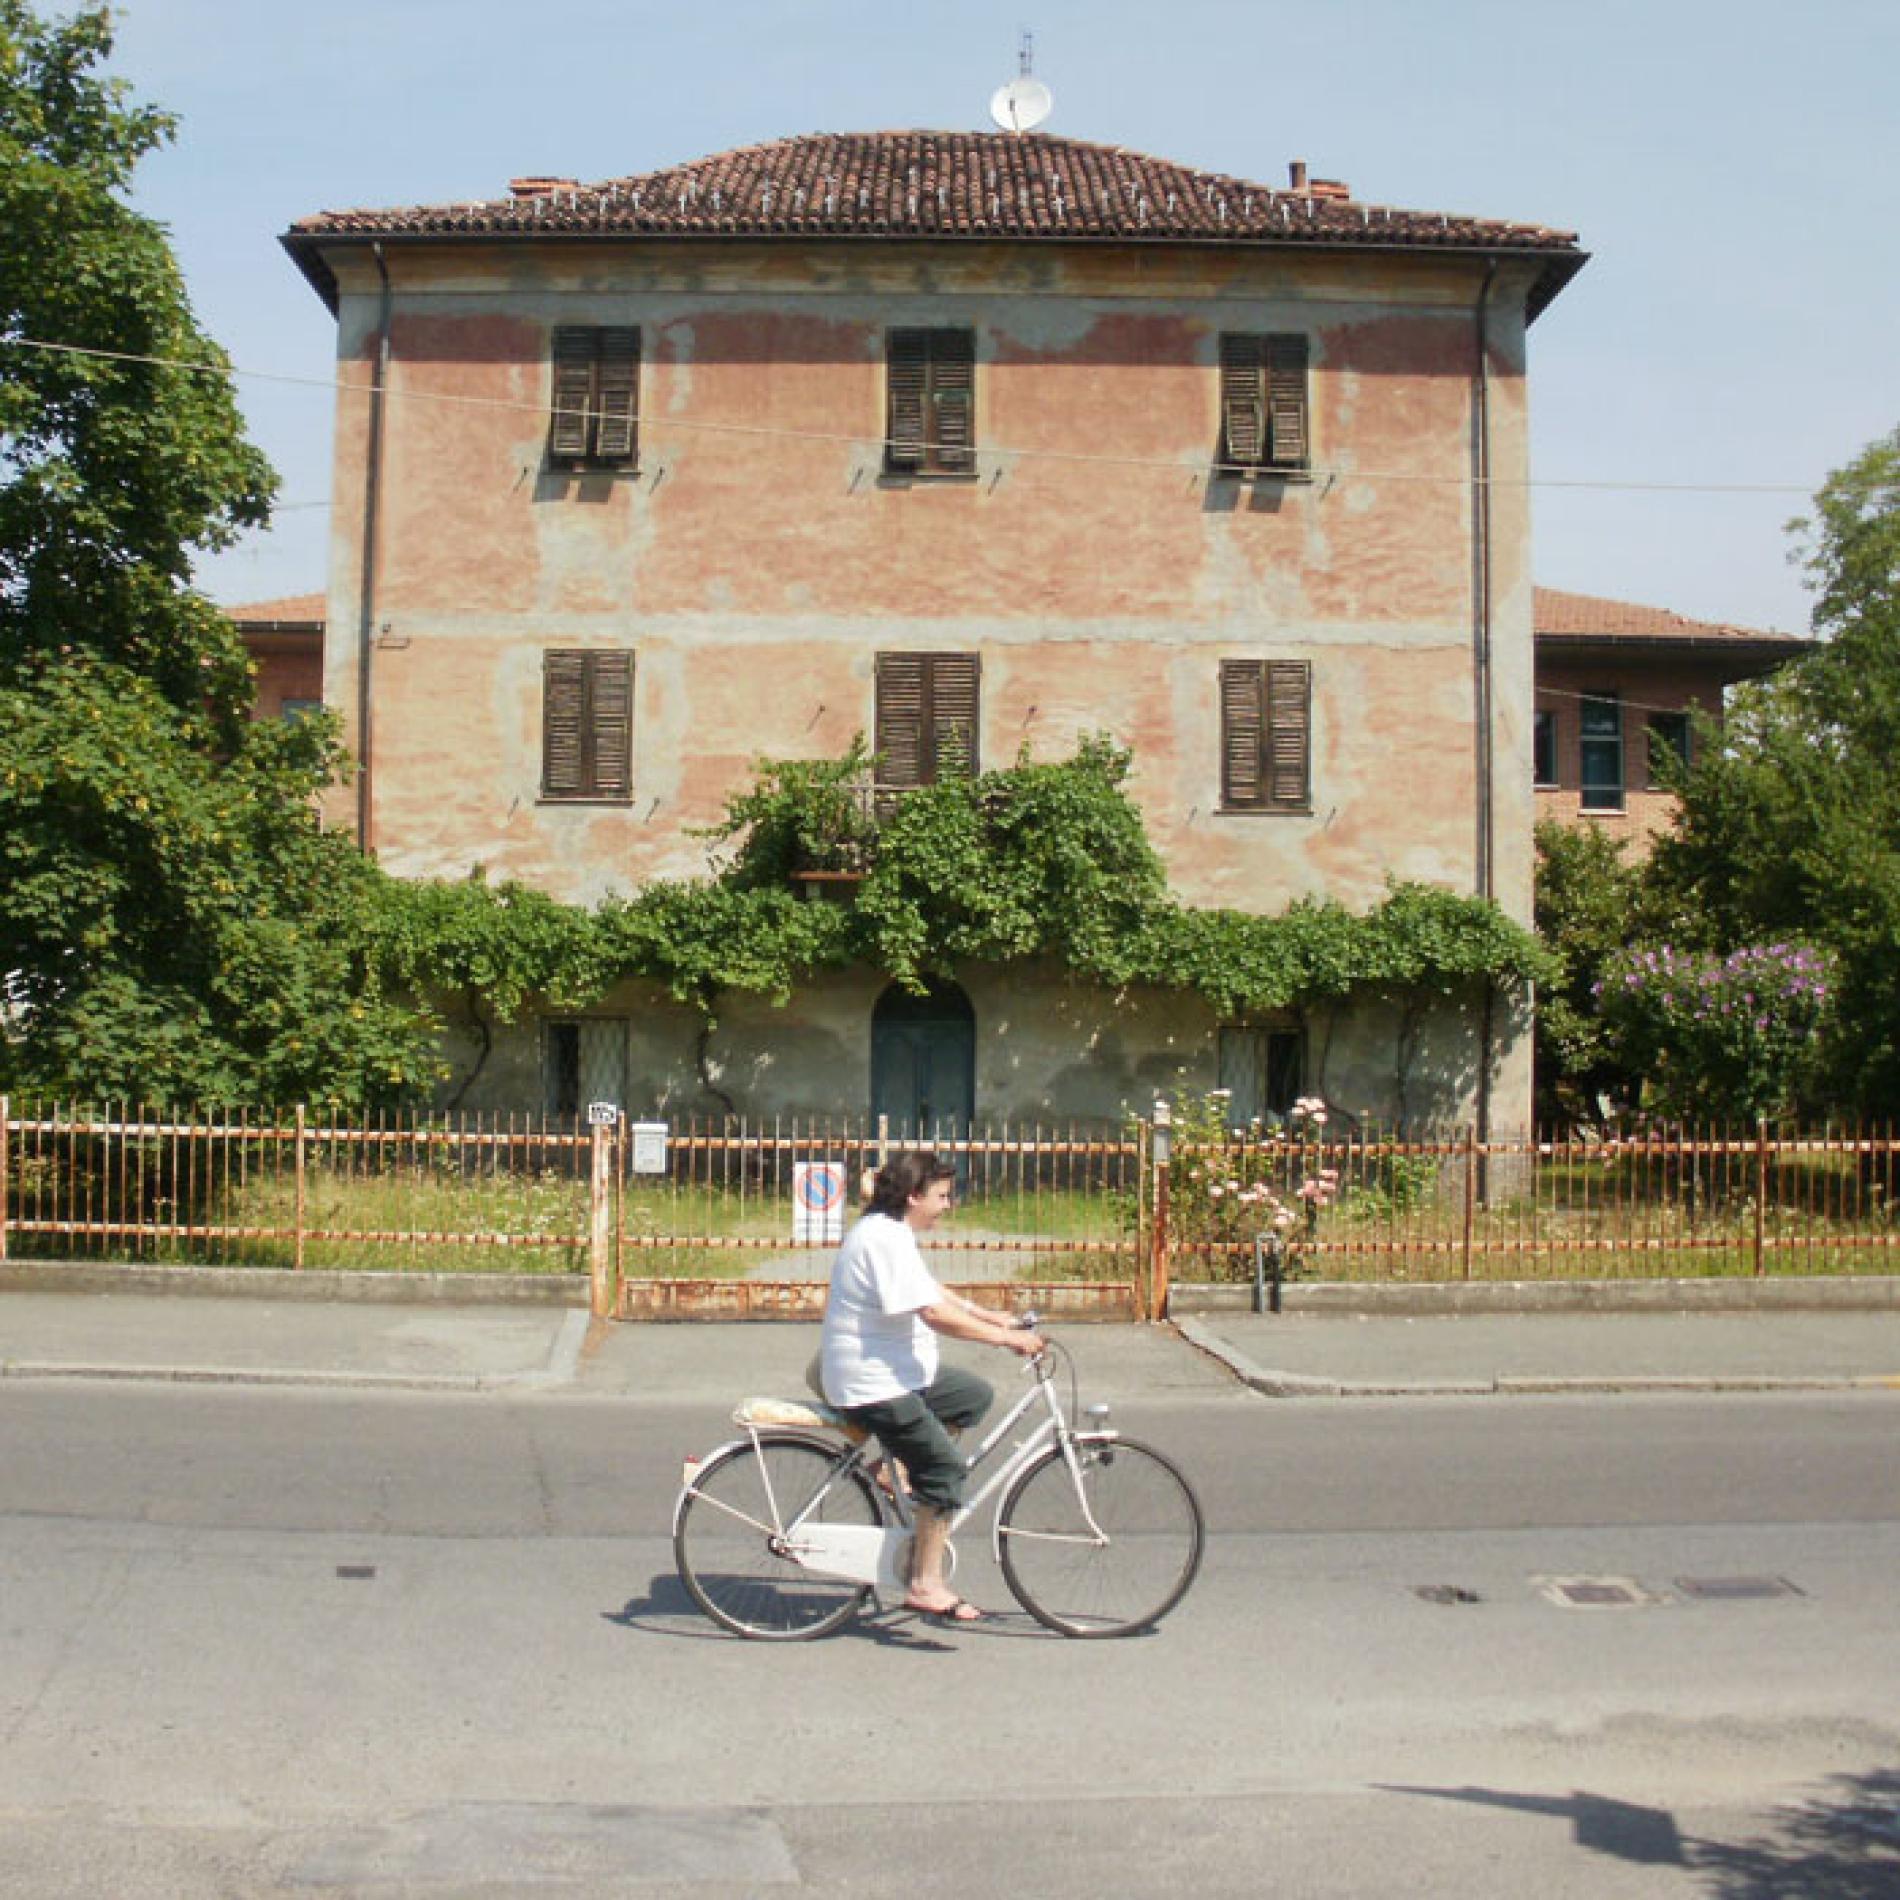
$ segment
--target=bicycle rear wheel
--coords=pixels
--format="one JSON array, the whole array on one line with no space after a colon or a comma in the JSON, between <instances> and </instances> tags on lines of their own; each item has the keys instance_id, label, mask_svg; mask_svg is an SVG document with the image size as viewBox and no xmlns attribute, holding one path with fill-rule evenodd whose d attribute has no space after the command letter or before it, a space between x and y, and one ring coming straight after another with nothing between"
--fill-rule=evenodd
<instances>
[{"instance_id":1,"label":"bicycle rear wheel","mask_svg":"<svg viewBox=\"0 0 1900 1900\"><path fill-rule=\"evenodd\" d=\"M868 1585L813 1572L775 1551L779 1529L798 1521L876 1527L885 1521L874 1487L861 1470L832 1481L839 1454L814 1441L796 1437L764 1437L730 1447L701 1466L679 1511L673 1542L679 1576L700 1608L717 1623L743 1637L767 1640L806 1640L827 1634L848 1622L871 1592Z\"/></svg>"},{"instance_id":2,"label":"bicycle rear wheel","mask_svg":"<svg viewBox=\"0 0 1900 1900\"><path fill-rule=\"evenodd\" d=\"M1151 1626L1178 1603L1196 1577L1205 1534L1200 1506L1189 1482L1168 1459L1143 1444L1121 1438L1073 1441L1074 1470L1060 1446L1052 1448L1018 1477L999 1508L1000 1554L1005 1581L1026 1610L1046 1626L1071 1637L1098 1638L1129 1634Z\"/></svg>"}]
</instances>

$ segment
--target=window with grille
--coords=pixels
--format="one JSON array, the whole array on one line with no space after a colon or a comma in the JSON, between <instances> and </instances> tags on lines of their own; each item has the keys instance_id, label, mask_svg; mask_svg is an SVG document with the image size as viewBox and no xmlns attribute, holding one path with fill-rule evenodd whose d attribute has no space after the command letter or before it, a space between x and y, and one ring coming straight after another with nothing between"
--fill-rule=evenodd
<instances>
[{"instance_id":1,"label":"window with grille","mask_svg":"<svg viewBox=\"0 0 1900 1900\"><path fill-rule=\"evenodd\" d=\"M542 796L547 799L623 800L631 796L632 695L635 657L626 651L551 650L543 655L543 745Z\"/></svg>"},{"instance_id":2,"label":"window with grille","mask_svg":"<svg viewBox=\"0 0 1900 1900\"><path fill-rule=\"evenodd\" d=\"M1220 336L1220 387L1221 429L1216 461L1225 473L1273 472L1298 473L1310 468L1309 343L1305 335L1224 333Z\"/></svg>"},{"instance_id":3,"label":"window with grille","mask_svg":"<svg viewBox=\"0 0 1900 1900\"><path fill-rule=\"evenodd\" d=\"M886 468L902 474L966 475L975 473L974 428L974 331L954 328L896 328L887 332L887 393Z\"/></svg>"},{"instance_id":4,"label":"window with grille","mask_svg":"<svg viewBox=\"0 0 1900 1900\"><path fill-rule=\"evenodd\" d=\"M1614 693L1598 693L1583 697L1579 709L1580 805L1584 811L1622 811L1625 801L1625 773L1622 710L1620 700Z\"/></svg>"},{"instance_id":5,"label":"window with grille","mask_svg":"<svg viewBox=\"0 0 1900 1900\"><path fill-rule=\"evenodd\" d=\"M877 786L880 792L895 792L933 783L948 772L974 775L979 772L980 660L974 653L885 653L877 656L875 736Z\"/></svg>"},{"instance_id":6,"label":"window with grille","mask_svg":"<svg viewBox=\"0 0 1900 1900\"><path fill-rule=\"evenodd\" d=\"M1302 1094L1304 1069L1304 1039L1297 1030L1243 1024L1221 1026L1218 1035L1218 1085L1226 1094L1229 1126L1242 1129L1253 1122L1283 1118Z\"/></svg>"},{"instance_id":7,"label":"window with grille","mask_svg":"<svg viewBox=\"0 0 1900 1900\"><path fill-rule=\"evenodd\" d=\"M558 326L552 336L552 399L549 444L549 460L562 467L634 467L637 461L638 386L640 359L640 330L628 327Z\"/></svg>"},{"instance_id":8,"label":"window with grille","mask_svg":"<svg viewBox=\"0 0 1900 1900\"><path fill-rule=\"evenodd\" d=\"M1251 659L1222 661L1219 675L1221 711L1221 802L1223 810L1304 812L1311 809L1310 761L1311 665L1304 661Z\"/></svg>"}]
</instances>

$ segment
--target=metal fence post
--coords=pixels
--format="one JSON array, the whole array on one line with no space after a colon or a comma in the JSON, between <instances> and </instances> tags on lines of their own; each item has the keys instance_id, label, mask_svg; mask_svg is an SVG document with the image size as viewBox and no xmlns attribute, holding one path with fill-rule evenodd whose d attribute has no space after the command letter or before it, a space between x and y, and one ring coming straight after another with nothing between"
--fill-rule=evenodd
<instances>
[{"instance_id":1,"label":"metal fence post","mask_svg":"<svg viewBox=\"0 0 1900 1900\"><path fill-rule=\"evenodd\" d=\"M1769 1169L1769 1143L1767 1118L1759 1117L1757 1125L1754 1235L1754 1274L1758 1277L1765 1275L1766 1231L1766 1210Z\"/></svg>"},{"instance_id":2,"label":"metal fence post","mask_svg":"<svg viewBox=\"0 0 1900 1900\"><path fill-rule=\"evenodd\" d=\"M1472 1277L1478 1159L1476 1124L1468 1122L1465 1133L1464 1158L1462 1258L1462 1278L1468 1281Z\"/></svg>"},{"instance_id":3,"label":"metal fence post","mask_svg":"<svg viewBox=\"0 0 1900 1900\"><path fill-rule=\"evenodd\" d=\"M10 1200L10 1096L0 1092L0 1262L8 1258L8 1216Z\"/></svg>"},{"instance_id":4,"label":"metal fence post","mask_svg":"<svg viewBox=\"0 0 1900 1900\"><path fill-rule=\"evenodd\" d=\"M294 1183L295 1187L293 1262L294 1270L302 1270L305 1265L305 1243L307 1204L306 1150L307 1134L307 1114L305 1104L300 1102L295 1111Z\"/></svg>"},{"instance_id":5,"label":"metal fence post","mask_svg":"<svg viewBox=\"0 0 1900 1900\"><path fill-rule=\"evenodd\" d=\"M1166 1317L1169 1288L1169 1171L1172 1143L1172 1110L1167 1101L1158 1099L1154 1106L1152 1129L1152 1157L1154 1169L1154 1217L1151 1253L1148 1320L1159 1321Z\"/></svg>"},{"instance_id":6,"label":"metal fence post","mask_svg":"<svg viewBox=\"0 0 1900 1900\"><path fill-rule=\"evenodd\" d=\"M592 1123L590 1130L589 1229L588 1251L591 1295L589 1308L596 1318L610 1317L614 1309L615 1299L611 1237L612 1221L611 1164L612 1160L611 1125L605 1121Z\"/></svg>"}]
</instances>

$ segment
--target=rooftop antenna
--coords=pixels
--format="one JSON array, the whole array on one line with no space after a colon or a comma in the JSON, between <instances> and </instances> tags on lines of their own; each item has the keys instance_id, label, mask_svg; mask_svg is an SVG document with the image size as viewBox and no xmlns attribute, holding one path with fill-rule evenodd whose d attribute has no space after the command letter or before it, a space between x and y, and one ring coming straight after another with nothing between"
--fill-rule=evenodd
<instances>
[{"instance_id":1,"label":"rooftop antenna","mask_svg":"<svg viewBox=\"0 0 1900 1900\"><path fill-rule=\"evenodd\" d=\"M990 116L1001 130L1018 134L1032 130L1046 120L1052 108L1053 98L1048 88L1032 76L1033 34L1025 29L1019 47L1019 74L1015 79L995 91L990 102Z\"/></svg>"}]
</instances>

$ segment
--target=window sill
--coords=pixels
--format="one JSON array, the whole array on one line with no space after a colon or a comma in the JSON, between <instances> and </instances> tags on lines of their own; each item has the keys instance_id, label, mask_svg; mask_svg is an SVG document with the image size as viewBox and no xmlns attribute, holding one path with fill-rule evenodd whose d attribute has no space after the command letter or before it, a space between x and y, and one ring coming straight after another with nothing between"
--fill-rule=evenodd
<instances>
[{"instance_id":1,"label":"window sill","mask_svg":"<svg viewBox=\"0 0 1900 1900\"><path fill-rule=\"evenodd\" d=\"M544 792L537 795L536 804L544 806L606 806L624 808L630 807L634 801L634 796L631 792L624 794L549 794Z\"/></svg>"},{"instance_id":2,"label":"window sill","mask_svg":"<svg viewBox=\"0 0 1900 1900\"><path fill-rule=\"evenodd\" d=\"M895 468L887 466L881 471L881 478L885 485L925 484L930 485L960 485L975 484L983 478L978 468L947 470Z\"/></svg>"},{"instance_id":3,"label":"window sill","mask_svg":"<svg viewBox=\"0 0 1900 1900\"><path fill-rule=\"evenodd\" d=\"M1212 472L1216 479L1252 484L1263 482L1278 482L1290 485L1311 485L1316 477L1310 467L1253 466L1216 463Z\"/></svg>"},{"instance_id":4,"label":"window sill","mask_svg":"<svg viewBox=\"0 0 1900 1900\"><path fill-rule=\"evenodd\" d=\"M1315 808L1309 803L1300 805L1282 805L1238 806L1220 805L1214 808L1213 815L1218 817L1271 818L1276 817L1311 818Z\"/></svg>"}]
</instances>

